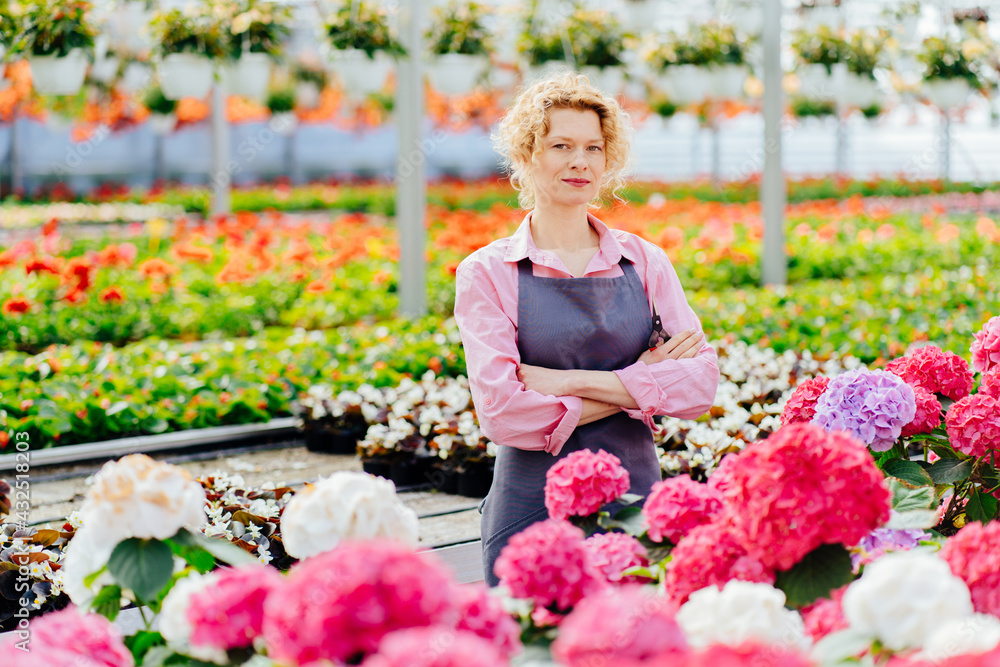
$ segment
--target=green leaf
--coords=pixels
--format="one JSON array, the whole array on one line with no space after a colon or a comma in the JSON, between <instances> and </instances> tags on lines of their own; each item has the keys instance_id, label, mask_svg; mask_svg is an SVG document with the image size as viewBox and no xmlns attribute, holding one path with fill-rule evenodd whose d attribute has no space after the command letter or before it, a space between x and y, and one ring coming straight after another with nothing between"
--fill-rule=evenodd
<instances>
[{"instance_id":1,"label":"green leaf","mask_svg":"<svg viewBox=\"0 0 1000 667\"><path fill-rule=\"evenodd\" d=\"M825 544L815 549L789 570L777 573L775 587L785 592L788 607L801 608L821 598L828 597L831 591L845 585L854 579L853 568L849 552L841 544Z\"/></svg>"},{"instance_id":2,"label":"green leaf","mask_svg":"<svg viewBox=\"0 0 1000 667\"><path fill-rule=\"evenodd\" d=\"M928 473L916 462L898 459L892 459L884 464L883 471L888 475L894 477L914 486L932 486L934 481Z\"/></svg>"},{"instance_id":3,"label":"green leaf","mask_svg":"<svg viewBox=\"0 0 1000 667\"><path fill-rule=\"evenodd\" d=\"M952 484L967 479L973 471L973 459L968 459L964 460L943 458L933 464L927 471L936 484Z\"/></svg>"},{"instance_id":4,"label":"green leaf","mask_svg":"<svg viewBox=\"0 0 1000 667\"><path fill-rule=\"evenodd\" d=\"M216 561L214 556L194 541L186 538L177 539L177 536L166 541L172 552L178 556L201 573L206 573L212 571L215 567Z\"/></svg>"},{"instance_id":5,"label":"green leaf","mask_svg":"<svg viewBox=\"0 0 1000 667\"><path fill-rule=\"evenodd\" d=\"M165 646L165 640L160 632L156 632L143 630L139 630L136 634L125 637L124 641L126 646L131 652L135 660L135 665L143 665L144 658L151 649L158 646Z\"/></svg>"},{"instance_id":6,"label":"green leaf","mask_svg":"<svg viewBox=\"0 0 1000 667\"><path fill-rule=\"evenodd\" d=\"M122 401L118 401L110 406L106 411L106 416L111 416L120 412L130 407L128 402Z\"/></svg>"},{"instance_id":7,"label":"green leaf","mask_svg":"<svg viewBox=\"0 0 1000 667\"><path fill-rule=\"evenodd\" d=\"M871 649L874 639L869 633L853 629L845 629L828 635L814 645L812 654L821 660L822 664L839 664L851 661Z\"/></svg>"},{"instance_id":8,"label":"green leaf","mask_svg":"<svg viewBox=\"0 0 1000 667\"><path fill-rule=\"evenodd\" d=\"M638 502L644 500L644 496L638 494L626 493L619 497L619 501L623 504L627 505L631 505Z\"/></svg>"},{"instance_id":9,"label":"green leaf","mask_svg":"<svg viewBox=\"0 0 1000 667\"><path fill-rule=\"evenodd\" d=\"M102 616L113 622L118 615L121 609L121 602L122 590L120 586L116 585L106 585L101 589L92 602L91 607L93 612Z\"/></svg>"},{"instance_id":10,"label":"green leaf","mask_svg":"<svg viewBox=\"0 0 1000 667\"><path fill-rule=\"evenodd\" d=\"M892 507L899 512L904 512L913 510L928 509L934 507L936 499L934 487L925 486L914 488L906 486L901 480L891 477L886 479L887 485L893 496Z\"/></svg>"},{"instance_id":11,"label":"green leaf","mask_svg":"<svg viewBox=\"0 0 1000 667\"><path fill-rule=\"evenodd\" d=\"M248 563L258 562L256 558L230 542L220 538L210 538L202 534L198 534L182 529L171 539L186 546L196 546L204 550L219 560L230 565L238 565Z\"/></svg>"},{"instance_id":12,"label":"green leaf","mask_svg":"<svg viewBox=\"0 0 1000 667\"><path fill-rule=\"evenodd\" d=\"M84 585L88 587L92 586L98 577L108 569L106 565L97 571L85 577L83 581Z\"/></svg>"},{"instance_id":13,"label":"green leaf","mask_svg":"<svg viewBox=\"0 0 1000 667\"><path fill-rule=\"evenodd\" d=\"M635 537L642 535L645 531L644 521L640 507L630 506L618 511L613 519L601 517L600 525L608 530L617 529Z\"/></svg>"},{"instance_id":14,"label":"green leaf","mask_svg":"<svg viewBox=\"0 0 1000 667\"><path fill-rule=\"evenodd\" d=\"M986 523L993 519L997 513L998 504L997 499L990 495L981 491L974 491L970 496L965 509L966 518L971 521Z\"/></svg>"},{"instance_id":15,"label":"green leaf","mask_svg":"<svg viewBox=\"0 0 1000 667\"><path fill-rule=\"evenodd\" d=\"M118 544L109 558L108 569L118 584L133 591L140 600L154 600L160 590L170 582L173 568L173 555L169 546L160 540L144 540L137 538L130 538Z\"/></svg>"}]
</instances>

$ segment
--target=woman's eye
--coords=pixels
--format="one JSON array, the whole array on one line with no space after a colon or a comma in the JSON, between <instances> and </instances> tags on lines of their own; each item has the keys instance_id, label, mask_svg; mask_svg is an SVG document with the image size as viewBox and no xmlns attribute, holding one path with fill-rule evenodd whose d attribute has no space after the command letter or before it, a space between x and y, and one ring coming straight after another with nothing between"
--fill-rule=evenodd
<instances>
[{"instance_id":1,"label":"woman's eye","mask_svg":"<svg viewBox=\"0 0 1000 667\"><path fill-rule=\"evenodd\" d=\"M598 146L591 146L590 149L596 149L596 151L601 151L602 149L602 147Z\"/></svg>"}]
</instances>

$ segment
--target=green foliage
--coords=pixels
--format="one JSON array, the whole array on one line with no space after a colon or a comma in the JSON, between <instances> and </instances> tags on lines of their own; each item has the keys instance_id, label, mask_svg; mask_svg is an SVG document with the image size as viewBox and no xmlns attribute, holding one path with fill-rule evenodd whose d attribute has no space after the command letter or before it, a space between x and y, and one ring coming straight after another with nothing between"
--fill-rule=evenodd
<instances>
[{"instance_id":1,"label":"green foliage","mask_svg":"<svg viewBox=\"0 0 1000 667\"><path fill-rule=\"evenodd\" d=\"M460 2L452 0L449 4L432 8L431 26L424 37L429 46L429 53L439 55L452 53L470 55L488 55L493 48L489 34L483 21L487 9L475 2Z\"/></svg>"},{"instance_id":2,"label":"green foliage","mask_svg":"<svg viewBox=\"0 0 1000 667\"><path fill-rule=\"evenodd\" d=\"M519 50L532 66L539 66L549 62L562 62L567 60L567 49L571 53L577 67L591 66L602 68L622 65L623 43L625 35L621 26L609 12L599 10L589 11L578 8L562 21L552 25L544 25L544 18L537 15L537 6L527 14L527 25L519 40Z\"/></svg>"},{"instance_id":3,"label":"green foliage","mask_svg":"<svg viewBox=\"0 0 1000 667\"><path fill-rule=\"evenodd\" d=\"M745 64L745 54L747 43L737 32L735 26L716 22L708 22L694 27L686 34L670 33L663 37L656 47L647 57L648 62L655 70L662 71L672 66L686 65L707 66L732 64L737 65Z\"/></svg>"},{"instance_id":4,"label":"green foliage","mask_svg":"<svg viewBox=\"0 0 1000 667\"><path fill-rule=\"evenodd\" d=\"M948 37L928 37L923 41L921 51L917 53L917 58L924 66L923 80L942 79L965 79L972 88L979 89L984 85L981 76L982 63L978 60L968 57L961 43Z\"/></svg>"},{"instance_id":5,"label":"green foliage","mask_svg":"<svg viewBox=\"0 0 1000 667\"><path fill-rule=\"evenodd\" d=\"M376 6L375 2L368 1L355 3L346 3L326 22L326 31L333 48L337 50L355 49L364 51L368 57L373 59L376 52L381 51L395 57L402 57L406 55L406 51L391 32L386 12ZM357 15L352 12L355 6L358 10Z\"/></svg>"},{"instance_id":6,"label":"green foliage","mask_svg":"<svg viewBox=\"0 0 1000 667\"><path fill-rule=\"evenodd\" d=\"M231 52L231 35L228 28L221 19L214 15L209 4L194 5L191 11L175 9L166 12L160 11L155 14L150 24L151 35L156 43L156 51L162 56L178 53L191 53L215 59L226 58Z\"/></svg>"},{"instance_id":7,"label":"green foliage","mask_svg":"<svg viewBox=\"0 0 1000 667\"><path fill-rule=\"evenodd\" d=\"M829 26L821 25L814 31L801 30L794 34L792 42L792 47L796 54L798 62L805 64L811 64L824 65L829 73L833 65L847 60L849 49L848 43L839 33Z\"/></svg>"},{"instance_id":8,"label":"green foliage","mask_svg":"<svg viewBox=\"0 0 1000 667\"><path fill-rule=\"evenodd\" d=\"M92 56L97 32L89 17L91 3L84 0L39 0L16 7L12 5L5 10L5 15L0 15L0 24L7 24L0 31L0 40L9 45L11 52L39 56L53 55L66 57L73 49L80 48Z\"/></svg>"},{"instance_id":9,"label":"green foliage","mask_svg":"<svg viewBox=\"0 0 1000 667\"><path fill-rule=\"evenodd\" d=\"M236 59L245 52L265 53L276 59L282 55L285 43L291 33L292 7L262 0L236 0L222 6L227 8L229 16L226 20L230 27L230 57Z\"/></svg>"},{"instance_id":10,"label":"green foliage","mask_svg":"<svg viewBox=\"0 0 1000 667\"><path fill-rule=\"evenodd\" d=\"M152 113L163 114L171 114L176 110L177 102L174 100L170 100L165 97L161 89L157 86L153 86L147 90L143 98L143 103Z\"/></svg>"},{"instance_id":11,"label":"green foliage","mask_svg":"<svg viewBox=\"0 0 1000 667\"><path fill-rule=\"evenodd\" d=\"M789 105L792 114L799 118L816 117L823 117L834 116L837 110L835 101L800 96L791 98Z\"/></svg>"},{"instance_id":12,"label":"green foliage","mask_svg":"<svg viewBox=\"0 0 1000 667\"><path fill-rule=\"evenodd\" d=\"M888 39L888 33L884 30L874 33L862 30L857 30L848 37L845 46L845 60L848 71L863 77L874 79L874 71L881 63L884 57L886 43Z\"/></svg>"},{"instance_id":13,"label":"green foliage","mask_svg":"<svg viewBox=\"0 0 1000 667\"><path fill-rule=\"evenodd\" d=\"M792 608L799 609L820 599L829 597L831 592L851 582L854 578L850 553L841 544L825 544L816 548L789 570L778 572L776 576L775 587L784 592L786 596L786 604Z\"/></svg>"},{"instance_id":14,"label":"green foliage","mask_svg":"<svg viewBox=\"0 0 1000 667\"><path fill-rule=\"evenodd\" d=\"M136 538L130 538L119 543L114 549L108 561L108 571L122 588L131 589L140 601L154 601L160 591L170 583L172 575L173 556L168 544L158 540L144 540Z\"/></svg>"},{"instance_id":15,"label":"green foliage","mask_svg":"<svg viewBox=\"0 0 1000 667\"><path fill-rule=\"evenodd\" d=\"M272 114L287 113L295 110L295 91L289 88L271 90L268 94L266 105Z\"/></svg>"}]
</instances>

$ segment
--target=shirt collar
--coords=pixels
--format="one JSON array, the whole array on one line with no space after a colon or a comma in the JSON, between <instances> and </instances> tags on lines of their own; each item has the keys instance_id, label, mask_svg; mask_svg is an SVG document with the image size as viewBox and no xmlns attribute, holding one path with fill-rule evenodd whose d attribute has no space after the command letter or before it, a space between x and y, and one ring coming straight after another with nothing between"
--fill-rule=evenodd
<instances>
[{"instance_id":1,"label":"shirt collar","mask_svg":"<svg viewBox=\"0 0 1000 667\"><path fill-rule=\"evenodd\" d=\"M540 263L547 264L533 240L531 234L530 223L532 212L529 211L516 231L512 236L504 257L505 262L516 262L528 257L534 263ZM599 236L599 253L605 258L609 265L617 264L623 256L631 262L635 262L634 254L623 246L605 223L592 214L588 212L588 220Z\"/></svg>"}]
</instances>

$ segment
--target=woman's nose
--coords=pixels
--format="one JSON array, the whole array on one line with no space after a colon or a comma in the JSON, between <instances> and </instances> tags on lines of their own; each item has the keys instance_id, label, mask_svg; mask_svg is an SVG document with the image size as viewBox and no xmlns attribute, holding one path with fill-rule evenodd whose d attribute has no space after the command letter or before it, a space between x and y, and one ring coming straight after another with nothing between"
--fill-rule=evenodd
<instances>
[{"instance_id":1,"label":"woman's nose","mask_svg":"<svg viewBox=\"0 0 1000 667\"><path fill-rule=\"evenodd\" d=\"M571 156L570 166L574 168L586 168L587 164L584 153L582 149L574 150Z\"/></svg>"}]
</instances>

